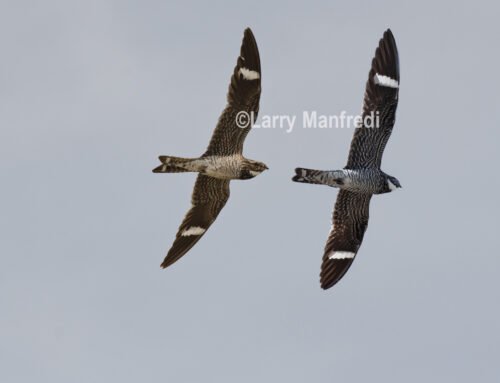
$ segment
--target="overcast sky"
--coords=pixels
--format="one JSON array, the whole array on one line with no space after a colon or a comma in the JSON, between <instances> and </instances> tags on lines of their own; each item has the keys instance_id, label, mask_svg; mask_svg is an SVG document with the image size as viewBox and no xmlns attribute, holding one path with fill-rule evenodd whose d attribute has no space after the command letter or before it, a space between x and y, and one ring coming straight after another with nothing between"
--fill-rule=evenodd
<instances>
[{"instance_id":1,"label":"overcast sky","mask_svg":"<svg viewBox=\"0 0 500 383\"><path fill-rule=\"evenodd\" d=\"M500 261L498 247L499 139L500 67L498 9L496 2L462 2L338 1L298 3L122 1L5 1L0 2L0 293L0 381L12 383L23 382L218 382L497 382L500 375ZM231 182L231 198L212 228L188 254L166 271L159 267L189 206L195 174L152 174L159 154L193 156L203 153L224 104L228 82L238 56L243 30L252 27L259 46L262 64L261 114L301 115L303 111L359 113L371 59L383 31L390 26L398 44L401 67L400 100L395 127L384 156L383 169L400 180L404 189L372 198L370 223L357 259L342 281L329 291L320 290L318 276L336 189L290 182L296 166L329 169L344 167L353 129L309 130L296 126L293 131L254 129L245 141L245 156L265 162L271 169L253 180Z\"/></svg>"}]
</instances>

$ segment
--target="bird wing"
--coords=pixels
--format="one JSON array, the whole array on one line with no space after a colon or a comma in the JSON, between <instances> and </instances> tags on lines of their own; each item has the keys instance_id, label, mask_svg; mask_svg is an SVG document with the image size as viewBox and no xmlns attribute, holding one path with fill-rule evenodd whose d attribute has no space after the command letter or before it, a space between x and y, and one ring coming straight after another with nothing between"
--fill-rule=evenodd
<instances>
[{"instance_id":1,"label":"bird wing","mask_svg":"<svg viewBox=\"0 0 500 383\"><path fill-rule=\"evenodd\" d=\"M204 156L217 155L222 155L241 154L243 149L243 143L257 116L261 90L261 71L259 53L256 41L251 30L248 27L244 32L240 55L237 60L228 90L227 99L228 104L220 116L216 127Z\"/></svg>"},{"instance_id":2,"label":"bird wing","mask_svg":"<svg viewBox=\"0 0 500 383\"><path fill-rule=\"evenodd\" d=\"M400 78L399 65L399 58L395 40L391 31L387 30L380 41L373 58L364 96L363 115L363 123L355 130L350 149L348 161L346 168L373 167L380 168L383 152L393 129L398 101L398 94ZM366 126L367 116L376 117L378 113L378 124L374 127Z\"/></svg>"},{"instance_id":3,"label":"bird wing","mask_svg":"<svg viewBox=\"0 0 500 383\"><path fill-rule=\"evenodd\" d=\"M175 240L165 259L161 265L162 268L166 268L175 262L190 250L204 234L215 220L222 209L225 205L230 195L229 180L222 180L200 174L197 178L192 195L192 206L186 215L178 230Z\"/></svg>"},{"instance_id":4,"label":"bird wing","mask_svg":"<svg viewBox=\"0 0 500 383\"><path fill-rule=\"evenodd\" d=\"M369 215L369 205L372 194L368 194L356 193L340 189L333 212L332 225L325 248L324 253L320 276L320 281L322 289L328 289L337 283L347 271L352 263L361 244L368 225Z\"/></svg>"}]
</instances>

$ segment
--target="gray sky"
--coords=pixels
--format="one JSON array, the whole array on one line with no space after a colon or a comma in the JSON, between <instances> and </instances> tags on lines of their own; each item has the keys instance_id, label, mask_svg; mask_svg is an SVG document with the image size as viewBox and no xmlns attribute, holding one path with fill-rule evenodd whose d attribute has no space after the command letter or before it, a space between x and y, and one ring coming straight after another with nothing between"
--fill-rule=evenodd
<instances>
[{"instance_id":1,"label":"gray sky","mask_svg":"<svg viewBox=\"0 0 500 383\"><path fill-rule=\"evenodd\" d=\"M1 178L0 227L3 234L0 243L0 381L5 382L327 382L422 382L497 382L500 374L500 290L498 246L498 180L495 167L499 162L499 89L498 5L493 2L419 2L412 5L398 1L281 3L229 2L169 3L162 1L75 1L0 1L0 172ZM395 128L384 157L383 169L400 179L404 189L372 199L370 224L357 259L341 283L326 292L319 288L318 275L336 191L326 187L295 184L290 181L295 166L331 169L344 167L353 130L254 130L246 140L246 156L266 162L271 169L253 180L231 182L232 197L209 232L182 260L163 272L159 266L189 205L195 174L152 175L159 154L191 156L202 154L224 104L227 85L239 51L243 29L251 26L259 44L263 73L262 114L301 114L304 109L327 114L360 112L364 86L375 47L387 26L394 31L401 59L400 101Z\"/></svg>"}]
</instances>

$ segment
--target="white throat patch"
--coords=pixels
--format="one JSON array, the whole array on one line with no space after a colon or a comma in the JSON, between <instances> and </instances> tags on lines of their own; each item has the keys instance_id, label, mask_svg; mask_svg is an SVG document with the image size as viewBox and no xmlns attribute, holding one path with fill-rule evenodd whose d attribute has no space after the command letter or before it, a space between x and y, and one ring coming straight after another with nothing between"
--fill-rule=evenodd
<instances>
[{"instance_id":1,"label":"white throat patch","mask_svg":"<svg viewBox=\"0 0 500 383\"><path fill-rule=\"evenodd\" d=\"M397 186L392 183L390 179L387 180L389 188L392 191L397 189Z\"/></svg>"}]
</instances>

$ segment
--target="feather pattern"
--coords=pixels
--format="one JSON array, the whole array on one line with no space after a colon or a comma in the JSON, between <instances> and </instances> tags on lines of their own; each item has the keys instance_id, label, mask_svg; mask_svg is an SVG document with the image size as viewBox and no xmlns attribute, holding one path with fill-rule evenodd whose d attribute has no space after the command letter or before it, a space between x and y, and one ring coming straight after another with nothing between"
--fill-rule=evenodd
<instances>
[{"instance_id":1,"label":"feather pattern","mask_svg":"<svg viewBox=\"0 0 500 383\"><path fill-rule=\"evenodd\" d=\"M363 125L356 128L351 144L347 164L344 169L327 171L297 168L294 181L304 183L321 184L340 188L334 208L331 229L325 246L320 275L320 284L323 289L327 289L335 285L346 273L353 261L362 243L369 219L369 204L373 194L387 193L401 186L398 180L384 173L380 168L384 150L393 128L398 101L399 83L400 79L398 51L391 31L387 30L380 41L371 65L364 97L363 116L379 116L379 126L371 128Z\"/></svg>"},{"instance_id":2,"label":"feather pattern","mask_svg":"<svg viewBox=\"0 0 500 383\"><path fill-rule=\"evenodd\" d=\"M259 103L261 91L261 69L259 53L255 37L250 29L245 29L240 55L237 60L231 79L227 96L227 105L220 117L208 147L204 156L217 155L221 155L242 154L244 141L251 128L251 119L245 122L241 120L237 123L238 113L245 112L256 119L259 108Z\"/></svg>"},{"instance_id":3,"label":"feather pattern","mask_svg":"<svg viewBox=\"0 0 500 383\"><path fill-rule=\"evenodd\" d=\"M366 86L363 107L363 122L366 116L379 114L379 127L366 127L362 125L356 129L352 141L346 168L372 167L380 168L384 150L392 131L395 121L395 116L398 100L400 76L398 51L392 31L387 30L380 42L373 59ZM382 76L397 83L399 87L388 86L377 80Z\"/></svg>"},{"instance_id":4,"label":"feather pattern","mask_svg":"<svg viewBox=\"0 0 500 383\"><path fill-rule=\"evenodd\" d=\"M229 184L230 180L222 180L200 174L197 178L192 195L192 206L186 215L178 230L175 240L165 259L161 265L162 268L166 268L178 260L192 248L201 238L215 220L229 198L230 193Z\"/></svg>"},{"instance_id":5,"label":"feather pattern","mask_svg":"<svg viewBox=\"0 0 500 383\"><path fill-rule=\"evenodd\" d=\"M191 249L206 232L215 220L225 205L229 197L229 184L231 179L249 179L255 177L268 167L263 163L244 158L242 154L244 141L246 136L251 128L251 120L242 128L235 123L239 111L257 114L259 106L261 87L261 73L259 53L255 39L251 30L246 28L244 35L240 53L232 75L227 96L227 105L219 119L205 154L198 158L185 158L170 156L160 156L161 165L152 171L158 173L199 172L192 195L192 205L180 226L173 244L160 267L165 268L173 264Z\"/></svg>"},{"instance_id":6,"label":"feather pattern","mask_svg":"<svg viewBox=\"0 0 500 383\"><path fill-rule=\"evenodd\" d=\"M357 252L361 244L368 225L369 213L369 205L372 194L355 193L345 190L341 190L338 194L334 209L332 220L332 226L325 246L320 276L320 281L322 289L328 289L339 281L347 271L352 263ZM352 257L334 258L330 258L334 252L352 253Z\"/></svg>"}]
</instances>

